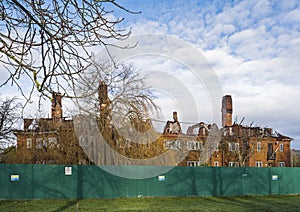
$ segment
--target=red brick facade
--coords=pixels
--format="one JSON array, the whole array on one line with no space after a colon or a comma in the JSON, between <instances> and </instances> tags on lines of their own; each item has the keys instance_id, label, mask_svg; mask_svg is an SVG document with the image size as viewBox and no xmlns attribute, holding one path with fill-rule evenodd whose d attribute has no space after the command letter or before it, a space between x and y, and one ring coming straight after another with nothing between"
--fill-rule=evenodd
<instances>
[{"instance_id":1,"label":"red brick facade","mask_svg":"<svg viewBox=\"0 0 300 212\"><path fill-rule=\"evenodd\" d=\"M228 95L223 98L222 105L222 123L223 127L220 130L216 124L208 124L201 122L192 126L188 127L187 132L183 133L177 113L173 111L173 121L167 121L162 133L153 141L141 144L121 137L113 126L110 126L108 117L110 112L107 94L102 95L101 92L107 93L107 86L101 82L99 88L99 102L102 115L98 121L98 127L105 126L104 130L110 145L118 153L128 158L142 159L153 158L171 150L184 158L174 160L171 165L188 166L224 166L228 167L237 166L262 167L273 166L273 167L282 166L286 167L291 166L290 158L291 156L290 143L292 139L275 132L268 128L252 127L232 124L232 97ZM62 117L61 94L54 94L52 102L52 118L48 119L40 119L36 121L32 119L24 119L24 130L16 131L17 141L17 148L19 152L23 152L20 157L22 157L24 163L35 163L39 162L52 163L89 163L89 160L83 151L76 136L73 124L73 120L67 120ZM154 130L152 126L151 121L147 120L147 122L138 124L141 133L150 128ZM162 162L154 165L169 165L171 164ZM96 150L92 148L92 150L96 155ZM88 137L82 139L90 140Z\"/></svg>"}]
</instances>

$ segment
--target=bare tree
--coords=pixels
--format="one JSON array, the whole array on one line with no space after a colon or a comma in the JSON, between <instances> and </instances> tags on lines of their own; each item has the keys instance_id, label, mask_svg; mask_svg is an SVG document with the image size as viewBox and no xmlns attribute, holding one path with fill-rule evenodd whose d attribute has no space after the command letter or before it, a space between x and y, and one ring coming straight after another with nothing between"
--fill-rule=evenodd
<instances>
[{"instance_id":1,"label":"bare tree","mask_svg":"<svg viewBox=\"0 0 300 212\"><path fill-rule=\"evenodd\" d=\"M98 119L97 124L105 141L95 140L96 145L103 145L102 149L107 148L107 144L116 151L131 158L147 157L149 154L144 154L141 150L145 148L149 144L157 140L159 136L152 125L151 118L151 113L156 113L160 108L154 103L154 97L151 88L146 85L144 76L139 75L140 72L131 64L115 64L105 61L94 60L93 64L89 69L89 71L82 74L76 90L78 96L82 97L76 99L80 114L84 114L89 116L80 121L81 126L83 122L89 123L94 118ZM76 129L77 133L84 136L93 133L92 137L99 138L98 131L93 131L94 127L84 127L82 133L80 129ZM94 160L103 165L104 159L97 153ZM110 161L118 161L115 153L110 156ZM87 146L85 151L92 152L95 148L91 146ZM88 129L89 133L84 131Z\"/></svg>"},{"instance_id":2,"label":"bare tree","mask_svg":"<svg viewBox=\"0 0 300 212\"><path fill-rule=\"evenodd\" d=\"M94 59L93 63L88 72L81 75L80 82L77 86L76 92L77 96L83 97L77 102L81 110L86 111L90 114L92 113L96 114L100 112L104 113L104 108L107 108L107 115L110 117L104 117L110 119L116 118L115 123L131 123L149 119L151 111L154 112L160 109L154 102L154 96L150 87L145 84L144 76L138 75L139 71L131 64L127 65L123 64L116 65L108 61L101 62ZM113 113L114 117L111 117ZM103 86L103 88L99 87Z\"/></svg>"},{"instance_id":3,"label":"bare tree","mask_svg":"<svg viewBox=\"0 0 300 212\"><path fill-rule=\"evenodd\" d=\"M292 149L291 150L291 157L292 167L300 167L300 150Z\"/></svg>"},{"instance_id":4,"label":"bare tree","mask_svg":"<svg viewBox=\"0 0 300 212\"><path fill-rule=\"evenodd\" d=\"M113 45L113 41L125 39L130 35L131 31L122 29L118 27L124 18L115 18L113 9L118 9L131 13L135 13L128 10L113 0L54 0L50 1L38 0L2 0L0 3L0 61L4 66L9 74L8 78L1 82L0 87L9 83L18 86L25 98L30 99L32 93L35 89L43 96L47 96L53 91L59 91L70 97L74 96L72 90L79 74L84 71L89 64L91 56L90 47L102 45L106 48L109 45ZM31 91L28 95L24 93L19 80L29 80L32 84ZM105 8L113 8L110 10Z\"/></svg>"},{"instance_id":5,"label":"bare tree","mask_svg":"<svg viewBox=\"0 0 300 212\"><path fill-rule=\"evenodd\" d=\"M0 149L5 148L11 144L13 144L15 138L13 132L15 126L18 122L20 118L20 111L21 107L22 107L20 103L17 103L17 101L16 97L12 97L14 98L2 100L0 97Z\"/></svg>"}]
</instances>

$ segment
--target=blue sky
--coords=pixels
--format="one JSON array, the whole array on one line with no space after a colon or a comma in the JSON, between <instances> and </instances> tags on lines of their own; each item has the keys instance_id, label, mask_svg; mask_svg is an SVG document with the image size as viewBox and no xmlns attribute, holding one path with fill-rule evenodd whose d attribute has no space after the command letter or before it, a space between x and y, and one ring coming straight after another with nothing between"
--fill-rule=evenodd
<instances>
[{"instance_id":1,"label":"blue sky","mask_svg":"<svg viewBox=\"0 0 300 212\"><path fill-rule=\"evenodd\" d=\"M263 0L239 1L215 1L203 0L199 1L169 0L160 1L146 0L119 0L120 4L133 11L141 11L141 14L129 14L119 10L114 13L114 17L125 17L122 27L132 27L132 36L147 34L172 35L178 39L188 43L198 50L207 60L219 80L224 94L229 94L233 96L234 111L233 118L237 117L238 123L245 116L243 124L248 125L253 122L253 126L271 127L276 130L295 139L292 143L292 147L300 149L300 62L299 58L300 52L300 1L286 0L271 1ZM157 102L162 108L162 116L158 118L162 120L172 119L172 111L178 110L180 121L195 123L201 121L212 122L211 102L207 90L199 80L194 79L186 67L171 59L154 57L138 57L131 60L139 70L163 70L172 75L186 87L191 95L187 95L183 92L167 78L158 79L152 86L156 86L157 82L167 85L172 92L167 93L157 92ZM177 103L179 97L185 100L192 98L198 107L196 112L187 106L179 107ZM17 91L5 86L0 90L1 94L15 94ZM35 114L36 108L32 105L27 108L27 114ZM182 51L182 57L193 58L189 51ZM50 110L49 103L47 103L44 110L45 114L49 114ZM65 112L72 110L72 106L65 106Z\"/></svg>"},{"instance_id":2,"label":"blue sky","mask_svg":"<svg viewBox=\"0 0 300 212\"><path fill-rule=\"evenodd\" d=\"M248 125L253 122L253 126L271 127L275 130L294 138L293 147L300 149L300 68L300 1L269 1L265 0L241 1L184 1L180 0L174 1L131 1L120 1L122 5L134 11L139 11L143 13L136 15L125 15L124 25L132 27L133 35L152 33L167 35L173 35L191 44L199 50L209 62L219 78L224 94L229 94L233 96L234 111L233 118L237 117L238 122L245 116L243 124ZM166 99L161 99L161 106L165 108L164 112L167 119L171 119L171 111L178 109L167 104L171 102ZM204 121L210 122L210 117L201 113ZM188 120L181 121L197 122L192 117L187 116ZM164 64L157 68L165 68L177 72ZM139 66L143 67L142 62L136 61Z\"/></svg>"}]
</instances>

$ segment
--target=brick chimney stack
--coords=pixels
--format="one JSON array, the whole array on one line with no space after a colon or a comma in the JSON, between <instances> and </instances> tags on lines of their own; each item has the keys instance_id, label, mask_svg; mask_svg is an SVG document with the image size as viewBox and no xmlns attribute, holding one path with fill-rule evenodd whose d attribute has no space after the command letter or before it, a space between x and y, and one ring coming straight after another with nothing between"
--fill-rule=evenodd
<instances>
[{"instance_id":1,"label":"brick chimney stack","mask_svg":"<svg viewBox=\"0 0 300 212\"><path fill-rule=\"evenodd\" d=\"M103 123L109 124L111 115L110 105L110 101L108 97L108 86L106 83L101 80L99 82L98 93L98 97L100 113L100 118Z\"/></svg>"},{"instance_id":2,"label":"brick chimney stack","mask_svg":"<svg viewBox=\"0 0 300 212\"><path fill-rule=\"evenodd\" d=\"M222 125L223 127L228 126L232 126L232 114L233 110L232 103L232 99L231 95L227 95L223 97L222 102Z\"/></svg>"},{"instance_id":3,"label":"brick chimney stack","mask_svg":"<svg viewBox=\"0 0 300 212\"><path fill-rule=\"evenodd\" d=\"M59 93L53 92L52 97L52 106L51 117L54 118L61 118L63 117L62 104L62 95Z\"/></svg>"},{"instance_id":4,"label":"brick chimney stack","mask_svg":"<svg viewBox=\"0 0 300 212\"><path fill-rule=\"evenodd\" d=\"M178 118L177 113L175 110L173 113L173 118L175 122L178 122Z\"/></svg>"},{"instance_id":5,"label":"brick chimney stack","mask_svg":"<svg viewBox=\"0 0 300 212\"><path fill-rule=\"evenodd\" d=\"M108 87L106 83L101 80L99 81L98 94L98 98L100 107L100 111L103 111L106 107L108 103Z\"/></svg>"}]
</instances>

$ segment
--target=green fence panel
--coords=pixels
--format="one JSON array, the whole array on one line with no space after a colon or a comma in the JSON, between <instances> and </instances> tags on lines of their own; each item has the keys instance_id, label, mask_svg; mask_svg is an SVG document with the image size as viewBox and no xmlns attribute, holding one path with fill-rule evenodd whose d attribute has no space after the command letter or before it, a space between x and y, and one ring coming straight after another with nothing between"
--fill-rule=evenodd
<instances>
[{"instance_id":1,"label":"green fence panel","mask_svg":"<svg viewBox=\"0 0 300 212\"><path fill-rule=\"evenodd\" d=\"M265 195L270 194L270 189L269 185L270 181L269 176L269 169L261 168L243 168L241 173L239 177L241 178L241 191L242 189L241 195Z\"/></svg>"},{"instance_id":2,"label":"green fence panel","mask_svg":"<svg viewBox=\"0 0 300 212\"><path fill-rule=\"evenodd\" d=\"M4 164L0 166L1 167L0 182L1 180L0 193L0 198L5 199L30 199L34 198L34 185L32 185L32 173L34 173L33 168L33 166L16 165L12 165ZM11 177L18 175L19 177L18 181L13 181L12 182Z\"/></svg>"},{"instance_id":3,"label":"green fence panel","mask_svg":"<svg viewBox=\"0 0 300 212\"><path fill-rule=\"evenodd\" d=\"M120 173L130 173L133 178L139 178L146 173L151 173L158 167L140 166L108 167L70 165L48 165L0 164L0 199L73 199L96 198L140 197L145 196L225 196L248 195L289 194L296 194L300 193L300 185L297 180L300 179L300 168L259 168L241 167L237 168L221 167L170 167L170 171L149 178L141 179L130 179L111 174L107 172L107 168L115 169ZM72 173L66 173L65 167L72 167Z\"/></svg>"},{"instance_id":4,"label":"green fence panel","mask_svg":"<svg viewBox=\"0 0 300 212\"><path fill-rule=\"evenodd\" d=\"M50 165L33 165L33 169L34 173L32 174L33 178L32 179L32 183L34 186L34 198L61 198L65 199L70 198L77 198L77 193L80 189L78 188L77 183L78 177L77 179L78 166L72 166L72 176L65 175L64 166Z\"/></svg>"}]
</instances>

